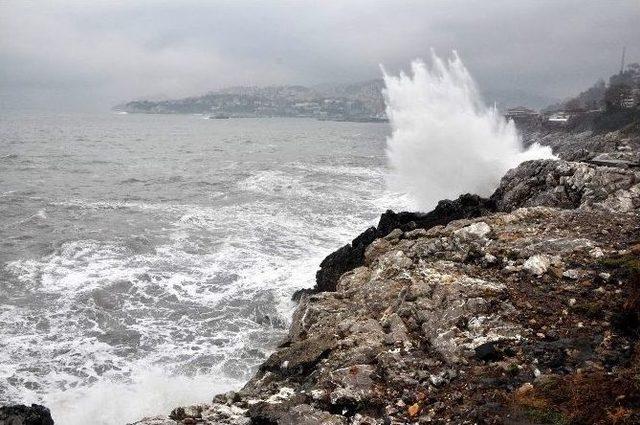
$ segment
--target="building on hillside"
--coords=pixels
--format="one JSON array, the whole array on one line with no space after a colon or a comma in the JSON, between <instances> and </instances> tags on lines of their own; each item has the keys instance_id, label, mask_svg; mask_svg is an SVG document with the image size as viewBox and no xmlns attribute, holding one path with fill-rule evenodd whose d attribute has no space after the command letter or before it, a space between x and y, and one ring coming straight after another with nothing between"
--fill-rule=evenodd
<instances>
[{"instance_id":1,"label":"building on hillside","mask_svg":"<svg viewBox=\"0 0 640 425\"><path fill-rule=\"evenodd\" d=\"M536 118L540 115L537 111L524 107L514 107L516 108L511 108L506 111L504 115L507 118L513 119L528 118Z\"/></svg>"},{"instance_id":2,"label":"building on hillside","mask_svg":"<svg viewBox=\"0 0 640 425\"><path fill-rule=\"evenodd\" d=\"M507 120L512 120L516 125L520 125L531 126L531 125L538 126L541 122L540 115L537 111L524 107L517 107L515 108L511 108L506 111L504 115Z\"/></svg>"},{"instance_id":3,"label":"building on hillside","mask_svg":"<svg viewBox=\"0 0 640 425\"><path fill-rule=\"evenodd\" d=\"M547 118L547 122L552 125L556 125L562 126L566 125L571 117L571 113L564 111L556 111L558 112L551 113Z\"/></svg>"},{"instance_id":4,"label":"building on hillside","mask_svg":"<svg viewBox=\"0 0 640 425\"><path fill-rule=\"evenodd\" d=\"M640 105L640 88L633 88L628 92L621 95L620 104L621 108L630 109Z\"/></svg>"}]
</instances>

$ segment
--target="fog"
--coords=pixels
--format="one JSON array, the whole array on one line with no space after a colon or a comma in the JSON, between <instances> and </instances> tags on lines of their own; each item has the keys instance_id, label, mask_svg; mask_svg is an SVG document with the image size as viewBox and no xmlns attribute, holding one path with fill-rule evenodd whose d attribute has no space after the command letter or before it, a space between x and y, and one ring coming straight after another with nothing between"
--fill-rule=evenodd
<instances>
[{"instance_id":1,"label":"fog","mask_svg":"<svg viewBox=\"0 0 640 425\"><path fill-rule=\"evenodd\" d=\"M413 59L429 56L430 47L444 54L456 48L490 103L493 94L507 94L527 100L538 96L537 103L563 98L584 89L601 77L607 77L619 68L622 46L626 45L629 60L640 61L640 3L636 0L608 2L598 1L337 1L319 2L189 1L71 2L0 2L0 108L43 108L55 110L105 110L122 101L138 98L182 97L232 85L316 84L330 82L349 82L381 77L380 63L391 73L407 68Z\"/></svg>"}]
</instances>

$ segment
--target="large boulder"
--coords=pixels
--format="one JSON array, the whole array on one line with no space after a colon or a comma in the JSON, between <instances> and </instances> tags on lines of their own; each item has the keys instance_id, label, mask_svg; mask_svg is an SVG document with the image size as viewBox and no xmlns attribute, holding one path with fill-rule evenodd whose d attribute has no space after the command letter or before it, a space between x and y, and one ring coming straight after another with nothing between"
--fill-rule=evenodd
<instances>
[{"instance_id":1,"label":"large boulder","mask_svg":"<svg viewBox=\"0 0 640 425\"><path fill-rule=\"evenodd\" d=\"M592 164L554 160L536 160L524 162L510 171L503 177L499 186L491 198L499 211L511 211L520 207L543 206L569 209L574 208L597 208L615 211L631 211L640 207L640 172L636 170L597 166Z\"/></svg>"},{"instance_id":2,"label":"large boulder","mask_svg":"<svg viewBox=\"0 0 640 425\"><path fill-rule=\"evenodd\" d=\"M494 202L476 195L466 194L455 200L444 200L439 202L435 209L428 213L412 212L402 212L398 213L388 210L381 216L377 227L371 227L361 234L350 243L342 247L325 258L316 274L316 285L312 292L336 291L336 284L341 275L364 264L364 256L366 248L375 240L386 236L396 229L407 231L418 229L427 229L439 225L444 225L454 220L468 218L474 218L495 210Z\"/></svg>"},{"instance_id":3,"label":"large boulder","mask_svg":"<svg viewBox=\"0 0 640 425\"><path fill-rule=\"evenodd\" d=\"M54 423L49 409L41 405L33 404L31 406L21 405L13 405L0 407L0 425L53 425Z\"/></svg>"}]
</instances>

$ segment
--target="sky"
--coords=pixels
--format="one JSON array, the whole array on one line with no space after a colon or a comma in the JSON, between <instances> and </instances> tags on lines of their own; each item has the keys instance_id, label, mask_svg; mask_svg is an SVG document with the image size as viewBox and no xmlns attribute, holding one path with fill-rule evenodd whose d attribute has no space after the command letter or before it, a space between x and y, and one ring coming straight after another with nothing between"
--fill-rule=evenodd
<instances>
[{"instance_id":1,"label":"sky","mask_svg":"<svg viewBox=\"0 0 640 425\"><path fill-rule=\"evenodd\" d=\"M357 0L293 1L139 1L56 1L0 0L0 108L40 108L58 110L107 110L117 103L138 98L173 98L202 94L222 87L356 82L381 77L380 64L392 73L408 69L412 59L428 57L431 47L442 56L456 49L487 97L506 94L525 98L562 99L586 89L599 78L606 78L619 69L622 47L626 45L628 62L640 60L640 0L429 0L415 1Z\"/></svg>"}]
</instances>

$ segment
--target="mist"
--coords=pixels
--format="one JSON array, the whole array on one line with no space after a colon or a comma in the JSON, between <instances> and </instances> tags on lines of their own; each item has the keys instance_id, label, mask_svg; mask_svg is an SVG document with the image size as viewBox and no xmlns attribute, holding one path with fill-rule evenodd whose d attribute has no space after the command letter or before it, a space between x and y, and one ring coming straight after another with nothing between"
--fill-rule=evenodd
<instances>
[{"instance_id":1,"label":"mist","mask_svg":"<svg viewBox=\"0 0 640 425\"><path fill-rule=\"evenodd\" d=\"M450 58L445 61L432 52L428 65L419 60L413 61L411 76L402 73L398 76L385 75L387 112L392 128L392 134L387 143L387 153L391 170L389 185L391 190L407 195L412 208L427 211L433 208L440 199L452 199L464 193L474 193L488 197L496 187L504 172L525 160L541 158L553 158L551 149L535 144L525 151L513 121L508 121L493 107L487 107L483 102L473 79L457 54L453 52Z\"/></svg>"},{"instance_id":2,"label":"mist","mask_svg":"<svg viewBox=\"0 0 640 425\"><path fill-rule=\"evenodd\" d=\"M640 55L636 43L640 36L640 8L635 0L610 3L598 1L571 1L555 2L521 1L470 2L466 1L394 2L390 1L310 2L217 2L210 4L198 2L55 2L3 2L0 6L0 107L87 110L106 110L118 102L139 98L172 98L201 94L214 89L236 85L319 84L329 82L351 82L380 77L379 64L396 73L416 57L426 57L431 47L443 52L457 49L490 103L500 97L540 106L583 90L599 78L608 76L619 67L621 47L627 45L627 57L636 61Z\"/></svg>"}]
</instances>

